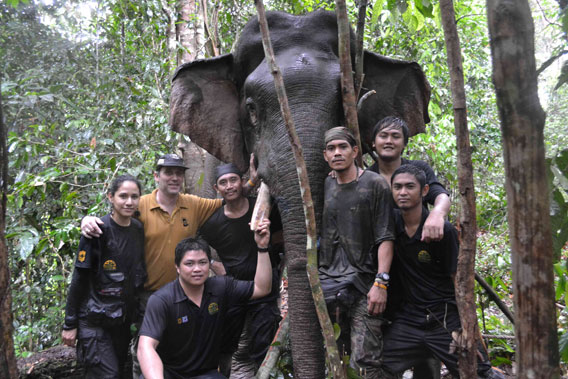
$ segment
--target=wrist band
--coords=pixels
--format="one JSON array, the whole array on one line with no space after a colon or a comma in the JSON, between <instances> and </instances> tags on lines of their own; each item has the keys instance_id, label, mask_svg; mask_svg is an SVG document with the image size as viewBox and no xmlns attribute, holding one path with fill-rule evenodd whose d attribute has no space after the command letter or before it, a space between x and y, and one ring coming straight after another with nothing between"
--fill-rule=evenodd
<instances>
[{"instance_id":1,"label":"wrist band","mask_svg":"<svg viewBox=\"0 0 568 379\"><path fill-rule=\"evenodd\" d=\"M383 284L378 282L374 282L373 286L381 288L385 290L387 290L387 286Z\"/></svg>"},{"instance_id":2,"label":"wrist band","mask_svg":"<svg viewBox=\"0 0 568 379\"><path fill-rule=\"evenodd\" d=\"M267 247L263 247L265 248L258 247L257 251L261 253L265 253L269 252L269 248Z\"/></svg>"},{"instance_id":3,"label":"wrist band","mask_svg":"<svg viewBox=\"0 0 568 379\"><path fill-rule=\"evenodd\" d=\"M251 186L254 187L256 184L249 179L247 183Z\"/></svg>"}]
</instances>

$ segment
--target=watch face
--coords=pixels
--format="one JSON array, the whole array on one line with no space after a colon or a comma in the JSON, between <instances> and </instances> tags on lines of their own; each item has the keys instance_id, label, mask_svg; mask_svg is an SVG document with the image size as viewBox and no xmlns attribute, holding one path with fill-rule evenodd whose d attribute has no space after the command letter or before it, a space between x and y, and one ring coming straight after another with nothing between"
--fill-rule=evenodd
<instances>
[{"instance_id":1,"label":"watch face","mask_svg":"<svg viewBox=\"0 0 568 379\"><path fill-rule=\"evenodd\" d=\"M389 281L390 279L390 277L388 273L384 272L382 273L380 273L376 276L380 279L384 281Z\"/></svg>"}]
</instances>

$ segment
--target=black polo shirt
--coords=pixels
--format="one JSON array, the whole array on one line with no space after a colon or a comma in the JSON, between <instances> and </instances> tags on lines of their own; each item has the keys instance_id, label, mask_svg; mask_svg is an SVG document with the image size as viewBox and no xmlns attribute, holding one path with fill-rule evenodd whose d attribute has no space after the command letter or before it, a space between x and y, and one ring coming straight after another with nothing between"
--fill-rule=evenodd
<instances>
[{"instance_id":1,"label":"black polo shirt","mask_svg":"<svg viewBox=\"0 0 568 379\"><path fill-rule=\"evenodd\" d=\"M157 351L163 363L165 372L172 378L185 378L202 374L207 371L217 369L218 365L223 325L226 321L227 311L230 306L248 301L254 291L254 282L248 281L239 281L227 276L207 278L200 307L187 298L178 280L169 283L153 294L149 299L143 323L139 334L159 340Z\"/></svg>"},{"instance_id":2,"label":"black polo shirt","mask_svg":"<svg viewBox=\"0 0 568 379\"><path fill-rule=\"evenodd\" d=\"M424 223L429 213L427 209L423 208L421 222L413 237L409 237L406 233L404 221L400 210L395 210L395 224L396 234L394 259L393 264L401 286L403 290L403 302L412 304L424 310L445 303L455 303L454 283L451 276L456 272L458 251L459 247L457 231L447 220L444 225L444 236L442 240L428 243L420 241Z\"/></svg>"}]
</instances>

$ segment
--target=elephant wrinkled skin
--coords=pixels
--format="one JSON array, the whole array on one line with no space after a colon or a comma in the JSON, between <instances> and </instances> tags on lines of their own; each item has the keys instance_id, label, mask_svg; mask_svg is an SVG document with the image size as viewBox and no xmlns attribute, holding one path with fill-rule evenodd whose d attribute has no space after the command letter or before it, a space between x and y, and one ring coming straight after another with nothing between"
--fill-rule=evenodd
<instances>
[{"instance_id":1,"label":"elephant wrinkled skin","mask_svg":"<svg viewBox=\"0 0 568 379\"><path fill-rule=\"evenodd\" d=\"M295 378L324 378L323 342L306 274L306 237L304 216L294 158L282 118L272 76L264 56L258 22L255 18L245 26L234 53L188 63L179 67L173 79L170 106L170 124L174 130L189 135L192 140L222 161L235 163L243 170L247 169L249 153L254 152L258 160L258 174L270 187L281 213L284 230L289 283L290 336L292 345ZM266 12L276 61L282 73L294 122L303 147L318 223L321 216L323 197L323 182L329 170L323 158L323 133L330 128L344 123L340 86L340 72L337 41L337 23L335 13L320 11L302 16L295 16L279 12ZM372 128L377 121L388 115L400 116L408 123L412 135L424 131L425 123L429 122L427 110L431 89L418 63L394 60L366 51L364 57L365 76L362 94L373 89L378 92L365 101L359 114L359 122L362 139L370 146ZM352 47L356 45L352 34Z\"/></svg>"}]
</instances>

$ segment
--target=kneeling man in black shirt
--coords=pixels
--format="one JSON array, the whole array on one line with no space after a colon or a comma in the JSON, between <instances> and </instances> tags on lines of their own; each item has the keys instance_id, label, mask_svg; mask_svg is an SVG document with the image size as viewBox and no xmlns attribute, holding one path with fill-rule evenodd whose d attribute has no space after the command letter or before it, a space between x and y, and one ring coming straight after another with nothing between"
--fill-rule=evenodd
<instances>
[{"instance_id":1,"label":"kneeling man in black shirt","mask_svg":"<svg viewBox=\"0 0 568 379\"><path fill-rule=\"evenodd\" d=\"M403 165L394 171L391 180L391 187L394 200L399 209L395 210L395 250L393 264L403 291L402 307L395 313L393 322L384 333L383 377L394 377L423 360L433 356L441 360L455 378L459 377L458 366L458 354L449 352L452 339L451 332L461 327L454 291L454 278L457 266L458 246L458 237L456 229L448 222L444 223L443 237L440 241L426 242L421 240L422 230L429 213L422 203L422 199L428 191L424 172L419 168L409 165ZM483 378L492 377L491 367L487 360L478 361L478 375Z\"/></svg>"},{"instance_id":2,"label":"kneeling man in black shirt","mask_svg":"<svg viewBox=\"0 0 568 379\"><path fill-rule=\"evenodd\" d=\"M268 295L271 291L272 271L268 250L270 235L269 228L270 220L263 220L259 225L254 237L258 247L258 257L254 281L240 281L227 276L208 277L211 255L209 246L205 241L191 238L185 239L177 245L175 252L175 263L179 278L164 286L150 297L141 329L138 350L138 355L144 378L225 378L217 371L223 326L227 319L227 311L231 306Z\"/></svg>"}]
</instances>

